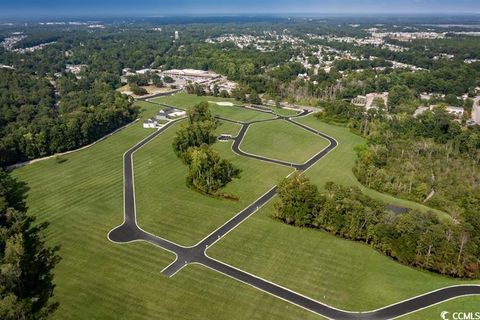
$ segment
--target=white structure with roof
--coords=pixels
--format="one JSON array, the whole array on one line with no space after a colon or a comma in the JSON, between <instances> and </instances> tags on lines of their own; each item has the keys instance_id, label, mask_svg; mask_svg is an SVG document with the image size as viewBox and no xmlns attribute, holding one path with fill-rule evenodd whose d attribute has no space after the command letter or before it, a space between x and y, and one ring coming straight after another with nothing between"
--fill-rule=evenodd
<instances>
[{"instance_id":1,"label":"white structure with roof","mask_svg":"<svg viewBox=\"0 0 480 320\"><path fill-rule=\"evenodd\" d=\"M368 111L368 110L373 108L377 108L379 107L374 104L374 100L378 98L378 99L382 99L386 107L388 104L388 97L389 93L388 92L385 92L381 93L370 93L365 96L361 95L357 96L356 98L352 99L352 104L363 107Z\"/></svg>"},{"instance_id":2,"label":"white structure with roof","mask_svg":"<svg viewBox=\"0 0 480 320\"><path fill-rule=\"evenodd\" d=\"M445 111L453 115L458 119L462 119L464 112L464 108L460 107L450 106L445 106ZM422 114L427 110L432 110L437 107L439 107L439 105L431 105L428 107L421 106L417 108L413 116L416 117Z\"/></svg>"},{"instance_id":3,"label":"white structure with roof","mask_svg":"<svg viewBox=\"0 0 480 320\"><path fill-rule=\"evenodd\" d=\"M168 108L163 109L157 114L155 118L158 120L163 120L181 117L186 115L186 111L180 110L172 107L168 107Z\"/></svg>"},{"instance_id":4,"label":"white structure with roof","mask_svg":"<svg viewBox=\"0 0 480 320\"><path fill-rule=\"evenodd\" d=\"M143 128L157 128L158 124L158 122L152 119L150 119L146 120L143 124Z\"/></svg>"}]
</instances>

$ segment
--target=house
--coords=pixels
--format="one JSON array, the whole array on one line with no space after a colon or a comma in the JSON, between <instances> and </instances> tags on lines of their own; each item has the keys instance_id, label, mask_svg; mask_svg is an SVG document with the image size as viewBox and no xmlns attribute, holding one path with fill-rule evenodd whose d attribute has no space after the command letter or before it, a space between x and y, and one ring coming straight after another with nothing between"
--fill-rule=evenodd
<instances>
[{"instance_id":1,"label":"house","mask_svg":"<svg viewBox=\"0 0 480 320\"><path fill-rule=\"evenodd\" d=\"M453 115L458 119L462 118L462 117L464 113L464 108L460 107L450 106L446 106L445 109L447 112ZM439 106L437 105L431 105L430 108L430 110L432 110L437 107Z\"/></svg>"},{"instance_id":2,"label":"house","mask_svg":"<svg viewBox=\"0 0 480 320\"><path fill-rule=\"evenodd\" d=\"M154 119L149 119L144 122L143 123L143 128L157 128L158 124Z\"/></svg>"},{"instance_id":3,"label":"house","mask_svg":"<svg viewBox=\"0 0 480 320\"><path fill-rule=\"evenodd\" d=\"M129 68L123 68L122 71L122 75L125 76L130 76L135 74L135 71L133 69Z\"/></svg>"},{"instance_id":4,"label":"house","mask_svg":"<svg viewBox=\"0 0 480 320\"><path fill-rule=\"evenodd\" d=\"M384 103L386 107L388 103L388 92L383 92L385 93L370 93L364 96L360 95L350 101L355 105L357 106L364 107L367 111L370 109L379 107L376 104L376 100L381 99Z\"/></svg>"},{"instance_id":5,"label":"house","mask_svg":"<svg viewBox=\"0 0 480 320\"><path fill-rule=\"evenodd\" d=\"M156 116L155 118L158 120L163 120L176 118L185 116L186 115L186 111L181 110L171 107L167 107L167 108L160 110L160 111Z\"/></svg>"},{"instance_id":6,"label":"house","mask_svg":"<svg viewBox=\"0 0 480 320\"><path fill-rule=\"evenodd\" d=\"M142 69L135 71L136 74L140 74L142 75L148 73L153 73L160 74L161 72L161 70L159 69L145 68L147 69Z\"/></svg>"},{"instance_id":7,"label":"house","mask_svg":"<svg viewBox=\"0 0 480 320\"><path fill-rule=\"evenodd\" d=\"M66 64L66 66L65 70L67 73L71 73L75 75L79 74L82 70L82 69L86 67L88 65L82 64L77 65L71 64Z\"/></svg>"},{"instance_id":8,"label":"house","mask_svg":"<svg viewBox=\"0 0 480 320\"><path fill-rule=\"evenodd\" d=\"M16 69L12 66L8 65L0 64L0 69L9 69L13 70Z\"/></svg>"},{"instance_id":9,"label":"house","mask_svg":"<svg viewBox=\"0 0 480 320\"><path fill-rule=\"evenodd\" d=\"M464 108L460 107L450 106L446 106L445 109L447 112L455 116L455 118L460 119L463 117L464 112ZM422 114L426 111L428 110L432 110L437 107L439 106L437 105L430 105L430 107L426 107L422 106L418 107L414 113L413 117L417 117ZM473 111L472 113L472 119L473 117Z\"/></svg>"},{"instance_id":10,"label":"house","mask_svg":"<svg viewBox=\"0 0 480 320\"><path fill-rule=\"evenodd\" d=\"M351 103L357 106L364 107L365 107L366 103L366 96L360 95L359 94L356 98L352 99Z\"/></svg>"},{"instance_id":11,"label":"house","mask_svg":"<svg viewBox=\"0 0 480 320\"><path fill-rule=\"evenodd\" d=\"M309 77L307 73L300 73L296 76L300 79L307 80L309 80Z\"/></svg>"},{"instance_id":12,"label":"house","mask_svg":"<svg viewBox=\"0 0 480 320\"><path fill-rule=\"evenodd\" d=\"M461 118L463 116L464 112L464 108L460 107L448 106L446 108L447 112L448 112L453 115L457 118Z\"/></svg>"}]
</instances>

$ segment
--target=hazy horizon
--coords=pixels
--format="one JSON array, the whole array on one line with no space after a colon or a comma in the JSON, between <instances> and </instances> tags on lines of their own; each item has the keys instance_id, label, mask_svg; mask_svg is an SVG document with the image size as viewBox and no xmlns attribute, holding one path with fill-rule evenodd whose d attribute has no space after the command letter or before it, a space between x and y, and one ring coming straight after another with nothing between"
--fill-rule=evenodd
<instances>
[{"instance_id":1,"label":"hazy horizon","mask_svg":"<svg viewBox=\"0 0 480 320\"><path fill-rule=\"evenodd\" d=\"M480 0L405 0L399 1L377 0L341 0L337 1L325 0L301 0L294 3L284 0L269 0L260 2L252 0L234 1L206 0L200 3L192 0L166 0L161 2L153 0L140 0L135 2L124 0L109 0L99 1L89 0L81 1L65 0L60 4L53 0L36 1L32 0L20 0L16 1L5 1L0 6L0 19L5 20L60 18L90 17L95 18L127 17L126 16L138 17L196 15L207 16L232 15L299 15L310 16L333 15L373 15L377 14L400 15L476 15L480 14Z\"/></svg>"}]
</instances>

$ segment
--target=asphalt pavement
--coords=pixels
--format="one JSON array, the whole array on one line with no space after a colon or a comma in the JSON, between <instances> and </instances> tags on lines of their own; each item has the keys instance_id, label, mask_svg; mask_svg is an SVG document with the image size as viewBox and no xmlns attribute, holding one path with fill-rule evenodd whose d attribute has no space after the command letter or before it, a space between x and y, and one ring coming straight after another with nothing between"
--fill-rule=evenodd
<instances>
[{"instance_id":1,"label":"asphalt pavement","mask_svg":"<svg viewBox=\"0 0 480 320\"><path fill-rule=\"evenodd\" d=\"M277 187L273 187L260 197L194 246L190 247L185 247L147 232L140 228L136 221L133 158L134 153L173 125L177 121L172 121L139 142L124 154L124 222L109 233L108 238L112 241L118 243L127 243L135 241L146 241L176 254L176 260L161 272L169 278L189 264L194 263L200 264L286 301L330 319L346 320L359 319L385 320L398 317L453 298L468 295L480 295L480 285L463 285L445 288L427 293L417 297L373 311L365 312L350 312L337 309L256 276L214 259L207 256L206 250L247 219L276 195ZM249 122L227 120L241 124L242 128L233 143L232 150L239 155L290 167L302 172L308 169L319 161L336 147L338 143L335 139L303 124L296 122L294 118L306 115L309 111L305 111L293 117L276 116L276 118ZM249 126L253 123L265 121L287 121L329 141L329 145L303 164L296 164L251 154L243 152L239 147Z\"/></svg>"}]
</instances>

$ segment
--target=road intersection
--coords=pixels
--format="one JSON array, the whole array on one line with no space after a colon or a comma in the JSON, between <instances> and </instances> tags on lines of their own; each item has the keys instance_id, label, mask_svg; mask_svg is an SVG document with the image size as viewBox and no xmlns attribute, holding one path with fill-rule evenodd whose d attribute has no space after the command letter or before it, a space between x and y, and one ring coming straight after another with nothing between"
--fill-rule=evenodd
<instances>
[{"instance_id":1,"label":"road intersection","mask_svg":"<svg viewBox=\"0 0 480 320\"><path fill-rule=\"evenodd\" d=\"M396 318L457 297L472 295L480 295L480 285L462 285L443 288L394 304L376 310L365 312L353 312L341 310L307 297L271 282L212 258L207 255L206 250L256 212L276 195L277 190L275 186L206 237L195 245L190 247L186 247L152 234L142 229L137 223L135 201L133 158L135 152L170 128L178 119L167 124L142 140L125 152L123 160L124 192L124 223L110 231L107 238L116 243L127 243L137 241L145 241L160 247L175 254L177 259L161 271L164 275L171 277L187 265L192 264L199 264L244 283L283 300L330 319L348 320L353 319L365 319L382 320ZM337 146L338 142L333 138L294 120L297 117L308 115L309 111L304 110L301 114L291 117L277 116L271 119L244 122L220 118L218 119L237 123L242 126L237 136L233 138L232 151L239 155L294 168L297 171L304 172L313 166ZM329 141L329 145L302 164L296 164L247 153L240 149L241 143L251 124L266 121L286 121L323 138Z\"/></svg>"}]
</instances>

